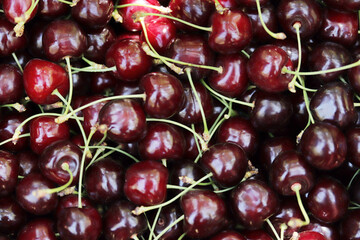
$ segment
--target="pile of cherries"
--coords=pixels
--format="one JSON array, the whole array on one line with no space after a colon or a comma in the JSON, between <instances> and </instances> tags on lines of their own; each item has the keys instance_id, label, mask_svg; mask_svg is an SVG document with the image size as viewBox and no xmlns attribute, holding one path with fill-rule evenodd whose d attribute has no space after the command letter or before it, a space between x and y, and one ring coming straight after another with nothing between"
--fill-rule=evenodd
<instances>
[{"instance_id":1,"label":"pile of cherries","mask_svg":"<svg viewBox=\"0 0 360 240\"><path fill-rule=\"evenodd\" d=\"M0 240L51 240L55 239L70 240L160 240L184 239L239 240L360 240L360 110L360 54L359 21L360 1L356 0L0 0Z\"/></svg>"}]
</instances>

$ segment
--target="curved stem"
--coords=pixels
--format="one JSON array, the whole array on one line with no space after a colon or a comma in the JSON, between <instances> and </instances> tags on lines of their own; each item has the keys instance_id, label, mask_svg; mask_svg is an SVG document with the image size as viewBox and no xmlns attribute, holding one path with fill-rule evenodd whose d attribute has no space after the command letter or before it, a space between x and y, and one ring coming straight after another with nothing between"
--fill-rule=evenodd
<instances>
[{"instance_id":1,"label":"curved stem","mask_svg":"<svg viewBox=\"0 0 360 240\"><path fill-rule=\"evenodd\" d=\"M310 92L317 92L317 89L311 89L303 86L296 81L294 81L294 85L302 90L304 90Z\"/></svg>"},{"instance_id":2,"label":"curved stem","mask_svg":"<svg viewBox=\"0 0 360 240\"><path fill-rule=\"evenodd\" d=\"M66 189L70 186L73 181L73 174L70 169L68 163L64 162L61 166L61 168L65 171L67 171L69 175L69 179L67 183L59 187L50 189L42 189L38 190L37 194L41 195L45 194L49 194L58 193Z\"/></svg>"},{"instance_id":3,"label":"curved stem","mask_svg":"<svg viewBox=\"0 0 360 240\"><path fill-rule=\"evenodd\" d=\"M307 90L303 90L303 95L306 108L308 113L309 119L309 123L310 123L314 124L315 122L315 121L312 115L310 107L310 103L308 95L306 91ZM299 77L299 79L301 83L301 85L305 87L305 82L303 78ZM305 130L307 127L304 129Z\"/></svg>"},{"instance_id":4,"label":"curved stem","mask_svg":"<svg viewBox=\"0 0 360 240\"><path fill-rule=\"evenodd\" d=\"M200 155L201 158L202 155L202 151L200 145L198 141L198 139L195 135L194 137L196 146L198 151ZM191 127L194 132L196 131L195 128L194 124L191 124Z\"/></svg>"},{"instance_id":5,"label":"curved stem","mask_svg":"<svg viewBox=\"0 0 360 240\"><path fill-rule=\"evenodd\" d=\"M296 71L296 73L300 72L302 57L302 49L301 45L300 30L301 25L299 22L295 22L293 25L296 31L298 47L298 65ZM288 87L289 91L294 93L296 92L295 87L297 77L298 79L298 74L295 74L293 77L293 78L289 84L288 83Z\"/></svg>"},{"instance_id":6,"label":"curved stem","mask_svg":"<svg viewBox=\"0 0 360 240\"><path fill-rule=\"evenodd\" d=\"M360 172L360 169L358 169L352 177L350 181L347 186L347 190L349 190L352 184L356 177Z\"/></svg>"},{"instance_id":7,"label":"curved stem","mask_svg":"<svg viewBox=\"0 0 360 240\"><path fill-rule=\"evenodd\" d=\"M186 216L182 215L173 222L170 224L157 235L154 239L154 240L158 240L160 238L168 231L174 226L184 219L185 217Z\"/></svg>"},{"instance_id":8,"label":"curved stem","mask_svg":"<svg viewBox=\"0 0 360 240\"><path fill-rule=\"evenodd\" d=\"M162 209L162 207L159 207L156 214L154 219L153 224L150 229L149 240L152 240L152 236L154 235L154 230L156 226L156 224L157 222Z\"/></svg>"},{"instance_id":9,"label":"curved stem","mask_svg":"<svg viewBox=\"0 0 360 240\"><path fill-rule=\"evenodd\" d=\"M171 9L167 7L160 6L156 6L148 4L131 3L127 4L125 4L117 5L116 8L119 9L129 7L135 6L142 7L150 8L158 11L165 14L170 13L171 13Z\"/></svg>"},{"instance_id":10,"label":"curved stem","mask_svg":"<svg viewBox=\"0 0 360 240\"><path fill-rule=\"evenodd\" d=\"M8 138L10 139L5 140L1 142L0 141L0 146L1 146L14 140L12 138ZM30 137L30 133L24 133L26 134L22 134L18 136L18 140L19 138Z\"/></svg>"},{"instance_id":11,"label":"curved stem","mask_svg":"<svg viewBox=\"0 0 360 240\"><path fill-rule=\"evenodd\" d=\"M67 101L65 110L63 114L65 115L68 114L70 106L72 100L73 90L73 84L72 73L71 69L70 58L67 56L65 59L67 67L69 80L69 90L68 99Z\"/></svg>"},{"instance_id":12,"label":"curved stem","mask_svg":"<svg viewBox=\"0 0 360 240\"><path fill-rule=\"evenodd\" d=\"M24 14L19 17L15 17L14 21L15 19L16 24L14 27L14 31L16 35L16 37L20 37L23 35L24 31L24 26L26 22L30 19L32 13L37 5L39 1L40 0L32 0L31 6L29 8Z\"/></svg>"},{"instance_id":13,"label":"curved stem","mask_svg":"<svg viewBox=\"0 0 360 240\"><path fill-rule=\"evenodd\" d=\"M290 221L286 224L292 228L295 228L305 226L309 224L310 223L310 219L302 202L300 192L301 188L301 184L297 183L296 183L291 186L292 191L294 191L295 192L298 204L301 211L305 220L306 221L299 220L301 219L294 218L290 220L288 220Z\"/></svg>"}]
</instances>

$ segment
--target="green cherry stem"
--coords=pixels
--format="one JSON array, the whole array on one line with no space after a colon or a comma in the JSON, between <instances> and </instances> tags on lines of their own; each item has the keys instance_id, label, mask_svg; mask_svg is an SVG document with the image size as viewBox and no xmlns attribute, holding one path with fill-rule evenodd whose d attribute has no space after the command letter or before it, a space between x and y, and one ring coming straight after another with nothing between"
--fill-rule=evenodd
<instances>
[{"instance_id":1,"label":"green cherry stem","mask_svg":"<svg viewBox=\"0 0 360 240\"><path fill-rule=\"evenodd\" d=\"M221 3L217 0L214 0L215 7L217 12L221 14L223 14L223 12L228 8L224 8Z\"/></svg>"},{"instance_id":2,"label":"green cherry stem","mask_svg":"<svg viewBox=\"0 0 360 240\"><path fill-rule=\"evenodd\" d=\"M305 226L309 224L310 223L310 219L302 202L300 192L301 188L301 184L297 183L294 183L291 187L292 191L294 191L296 195L297 202L305 220L306 221L303 221L297 218L294 218L288 221L287 225L292 228L295 228Z\"/></svg>"},{"instance_id":3,"label":"green cherry stem","mask_svg":"<svg viewBox=\"0 0 360 240\"><path fill-rule=\"evenodd\" d=\"M170 8L169 7L157 6L146 4L132 3L128 3L130 4L125 4L117 5L116 8L119 9L129 7L135 6L142 7L150 8L158 11L162 13L167 14L172 12Z\"/></svg>"},{"instance_id":4,"label":"green cherry stem","mask_svg":"<svg viewBox=\"0 0 360 240\"><path fill-rule=\"evenodd\" d=\"M159 207L157 210L157 212L154 219L153 223L150 229L150 232L148 240L152 240L153 234L154 236L154 232L156 225L156 224L160 215L162 208L163 207Z\"/></svg>"},{"instance_id":5,"label":"green cherry stem","mask_svg":"<svg viewBox=\"0 0 360 240\"><path fill-rule=\"evenodd\" d=\"M5 140L1 142L0 141L0 146L4 145L5 144L14 141L12 140L14 139L10 138L6 140ZM18 139L26 137L30 137L30 133L24 133L26 134L22 134L18 136Z\"/></svg>"},{"instance_id":6,"label":"green cherry stem","mask_svg":"<svg viewBox=\"0 0 360 240\"><path fill-rule=\"evenodd\" d=\"M19 103L14 103L12 104L8 104L0 105L0 108L7 107L9 108L13 108L19 112L23 112L27 110L26 109L24 105Z\"/></svg>"},{"instance_id":7,"label":"green cherry stem","mask_svg":"<svg viewBox=\"0 0 360 240\"><path fill-rule=\"evenodd\" d=\"M284 240L284 235L286 228L287 230L287 225L283 223L280 225L280 239L283 240Z\"/></svg>"},{"instance_id":8,"label":"green cherry stem","mask_svg":"<svg viewBox=\"0 0 360 240\"><path fill-rule=\"evenodd\" d=\"M29 8L24 14L19 17L15 17L14 22L15 20L16 24L14 27L14 31L16 35L16 37L20 37L23 35L24 31L24 27L25 23L29 20L32 13L37 5L39 1L40 0L32 0L31 6Z\"/></svg>"},{"instance_id":9,"label":"green cherry stem","mask_svg":"<svg viewBox=\"0 0 360 240\"><path fill-rule=\"evenodd\" d=\"M301 23L299 22L295 22L293 25L296 31L298 47L298 67L297 65L296 73L300 72L302 57L302 48L301 44L300 31ZM295 74L293 77L293 78L288 85L288 87L289 91L295 93L296 91L295 87L295 83L298 77L298 74Z\"/></svg>"},{"instance_id":10,"label":"green cherry stem","mask_svg":"<svg viewBox=\"0 0 360 240\"><path fill-rule=\"evenodd\" d=\"M23 73L23 69L14 51L12 54L12 56L16 63L21 72Z\"/></svg>"},{"instance_id":11,"label":"green cherry stem","mask_svg":"<svg viewBox=\"0 0 360 240\"><path fill-rule=\"evenodd\" d=\"M267 218L265 221L269 226L277 240L281 240L281 239L278 234L275 228L269 219Z\"/></svg>"},{"instance_id":12,"label":"green cherry stem","mask_svg":"<svg viewBox=\"0 0 360 240\"><path fill-rule=\"evenodd\" d=\"M198 139L194 134L195 143L199 153L201 155L200 158L202 156L202 152L201 147L199 143ZM194 132L196 131L195 128L194 124L191 124L191 127Z\"/></svg>"},{"instance_id":13,"label":"green cherry stem","mask_svg":"<svg viewBox=\"0 0 360 240\"><path fill-rule=\"evenodd\" d=\"M73 90L73 83L71 67L70 61L70 57L68 55L65 59L67 67L69 80L69 90L68 99L67 101L65 110L63 114L65 115L68 114L71 102L72 102Z\"/></svg>"},{"instance_id":14,"label":"green cherry stem","mask_svg":"<svg viewBox=\"0 0 360 240\"><path fill-rule=\"evenodd\" d=\"M154 240L158 240L159 239L168 231L174 226L180 222L180 221L184 220L185 216L183 215L182 215L173 222L170 224L159 233L154 239Z\"/></svg>"},{"instance_id":15,"label":"green cherry stem","mask_svg":"<svg viewBox=\"0 0 360 240\"><path fill-rule=\"evenodd\" d=\"M360 169L358 169L352 177L350 181L347 186L347 190L349 190L352 184L356 177L360 172Z\"/></svg>"}]
</instances>

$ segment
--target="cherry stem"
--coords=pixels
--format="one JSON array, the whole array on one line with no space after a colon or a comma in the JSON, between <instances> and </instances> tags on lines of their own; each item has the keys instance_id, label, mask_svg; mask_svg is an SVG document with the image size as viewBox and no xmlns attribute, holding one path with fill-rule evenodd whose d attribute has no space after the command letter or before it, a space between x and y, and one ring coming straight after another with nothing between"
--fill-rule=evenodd
<instances>
[{"instance_id":1,"label":"cherry stem","mask_svg":"<svg viewBox=\"0 0 360 240\"><path fill-rule=\"evenodd\" d=\"M74 4L73 2L64 0L56 0L59 2L67 4L71 6Z\"/></svg>"},{"instance_id":2,"label":"cherry stem","mask_svg":"<svg viewBox=\"0 0 360 240\"><path fill-rule=\"evenodd\" d=\"M157 6L146 4L132 3L128 3L130 4L125 4L117 5L116 7L117 9L129 7L135 6L142 7L150 8L158 11L165 14L171 13L172 11L169 7Z\"/></svg>"},{"instance_id":3,"label":"cherry stem","mask_svg":"<svg viewBox=\"0 0 360 240\"><path fill-rule=\"evenodd\" d=\"M71 67L72 70L74 70L73 73L84 72L102 72L117 71L116 66L111 67L109 68L102 64L99 64L86 58L83 56L82 55L82 60L86 62L89 66L81 68Z\"/></svg>"},{"instance_id":4,"label":"cherry stem","mask_svg":"<svg viewBox=\"0 0 360 240\"><path fill-rule=\"evenodd\" d=\"M182 215L173 222L170 224L157 235L154 239L154 240L158 240L159 239L168 231L174 226L180 222L180 221L184 220L185 216L183 215Z\"/></svg>"},{"instance_id":5,"label":"cherry stem","mask_svg":"<svg viewBox=\"0 0 360 240\"><path fill-rule=\"evenodd\" d=\"M275 236L277 240L281 240L281 239L278 234L275 228L269 219L268 218L265 220L266 222L269 226Z\"/></svg>"},{"instance_id":6,"label":"cherry stem","mask_svg":"<svg viewBox=\"0 0 360 240\"><path fill-rule=\"evenodd\" d=\"M14 31L16 35L16 37L20 37L23 35L24 31L24 27L25 23L29 20L32 13L37 5L39 1L40 0L32 0L31 6L29 8L24 14L19 17L15 17L14 21L17 23L14 27Z\"/></svg>"},{"instance_id":7,"label":"cherry stem","mask_svg":"<svg viewBox=\"0 0 360 240\"><path fill-rule=\"evenodd\" d=\"M260 4L259 0L256 0L257 9L258 11L259 19L265 31L272 37L276 39L284 40L286 37L286 36L283 32L277 33L273 33L266 25L262 17L261 7Z\"/></svg>"},{"instance_id":8,"label":"cherry stem","mask_svg":"<svg viewBox=\"0 0 360 240\"><path fill-rule=\"evenodd\" d=\"M72 102L73 90L73 83L71 67L70 60L69 56L68 55L65 59L67 66L69 81L69 90L68 99L67 101L65 110L63 114L65 115L68 114L71 102Z\"/></svg>"},{"instance_id":9,"label":"cherry stem","mask_svg":"<svg viewBox=\"0 0 360 240\"><path fill-rule=\"evenodd\" d=\"M61 167L64 171L68 172L69 176L69 179L67 183L61 186L56 188L48 189L44 190L47 194L51 194L60 192L66 189L70 186L73 181L73 174L70 169L68 163L64 162L65 163L62 163Z\"/></svg>"},{"instance_id":10,"label":"cherry stem","mask_svg":"<svg viewBox=\"0 0 360 240\"><path fill-rule=\"evenodd\" d=\"M149 240L152 240L153 234L154 236L154 232L156 225L156 224L160 215L162 208L163 207L159 207L156 214L154 219L153 224L150 229Z\"/></svg>"},{"instance_id":11,"label":"cherry stem","mask_svg":"<svg viewBox=\"0 0 360 240\"><path fill-rule=\"evenodd\" d=\"M12 138L8 138L10 139L5 140L1 142L0 141L0 146L1 146L14 140ZM19 138L30 137L30 133L24 133L26 134L22 134L18 136L18 140Z\"/></svg>"},{"instance_id":12,"label":"cherry stem","mask_svg":"<svg viewBox=\"0 0 360 240\"><path fill-rule=\"evenodd\" d=\"M4 13L4 10L0 9L0 13Z\"/></svg>"},{"instance_id":13,"label":"cherry stem","mask_svg":"<svg viewBox=\"0 0 360 240\"><path fill-rule=\"evenodd\" d=\"M356 177L360 172L360 169L358 169L352 177L350 181L347 186L347 190L349 190L352 184Z\"/></svg>"},{"instance_id":14,"label":"cherry stem","mask_svg":"<svg viewBox=\"0 0 360 240\"><path fill-rule=\"evenodd\" d=\"M305 104L308 114L309 118L308 123L304 130L311 124L309 123L314 124L315 122L315 121L312 115L310 107L310 102L309 97L306 91L306 90L303 89L303 95ZM299 77L299 78L301 85L305 87L305 82L303 78Z\"/></svg>"},{"instance_id":15,"label":"cherry stem","mask_svg":"<svg viewBox=\"0 0 360 240\"><path fill-rule=\"evenodd\" d=\"M200 157L202 156L202 152L201 147L199 143L198 139L194 134L195 143L199 153ZM191 127L194 132L196 131L195 128L194 124L191 124Z\"/></svg>"},{"instance_id":16,"label":"cherry stem","mask_svg":"<svg viewBox=\"0 0 360 240\"><path fill-rule=\"evenodd\" d=\"M19 112L23 112L27 110L26 109L24 105L19 103L14 103L12 104L8 104L0 105L0 108L6 107L9 108L13 108Z\"/></svg>"},{"instance_id":17,"label":"cherry stem","mask_svg":"<svg viewBox=\"0 0 360 240\"><path fill-rule=\"evenodd\" d=\"M224 8L221 3L217 0L214 0L215 7L218 13L223 14L223 12L228 8Z\"/></svg>"},{"instance_id":18,"label":"cherry stem","mask_svg":"<svg viewBox=\"0 0 360 240\"><path fill-rule=\"evenodd\" d=\"M288 221L287 225L292 228L295 228L305 226L309 224L310 223L310 219L302 202L300 192L301 188L301 184L299 183L295 183L291 186L291 190L295 192L298 204L303 216L305 220L306 221L303 221L297 218L292 219Z\"/></svg>"},{"instance_id":19,"label":"cherry stem","mask_svg":"<svg viewBox=\"0 0 360 240\"><path fill-rule=\"evenodd\" d=\"M178 240L182 240L186 235L186 232L184 232L178 239Z\"/></svg>"},{"instance_id":20,"label":"cherry stem","mask_svg":"<svg viewBox=\"0 0 360 240\"><path fill-rule=\"evenodd\" d=\"M227 97L219 93L214 90L208 85L206 83L203 79L199 81L204 85L206 89L210 91L212 94L217 96L221 98L230 102L231 102L242 105L252 108L254 107L254 104L252 103L250 103L234 99Z\"/></svg>"},{"instance_id":21,"label":"cherry stem","mask_svg":"<svg viewBox=\"0 0 360 240\"><path fill-rule=\"evenodd\" d=\"M241 50L241 52L244 56L245 54L245 57L249 59L250 57L250 56L245 50Z\"/></svg>"},{"instance_id":22,"label":"cherry stem","mask_svg":"<svg viewBox=\"0 0 360 240\"><path fill-rule=\"evenodd\" d=\"M296 73L300 72L302 57L302 48L301 43L300 32L299 30L301 26L301 23L299 22L295 22L293 25L296 31L298 47L298 65L296 71ZM296 91L295 87L296 81L298 77L298 74L295 74L293 77L293 78L288 85L288 87L289 91L295 93ZM298 85L300 85L299 83Z\"/></svg>"},{"instance_id":23,"label":"cherry stem","mask_svg":"<svg viewBox=\"0 0 360 240\"><path fill-rule=\"evenodd\" d=\"M116 0L114 4L114 10L112 14L112 16L116 22L122 23L123 22L123 18L122 17L118 11L117 7L119 2L119 0Z\"/></svg>"},{"instance_id":24,"label":"cherry stem","mask_svg":"<svg viewBox=\"0 0 360 240\"><path fill-rule=\"evenodd\" d=\"M12 56L16 63L21 72L23 73L23 69L14 51L12 54Z\"/></svg>"},{"instance_id":25,"label":"cherry stem","mask_svg":"<svg viewBox=\"0 0 360 240\"><path fill-rule=\"evenodd\" d=\"M208 178L212 177L213 175L212 173L208 173L208 174L201 178L197 181L192 184L180 193L171 199L163 203L157 205L151 206L142 206L138 207L132 211L133 214L138 215L139 215L148 211L156 209L160 207L163 207L168 205L175 201L184 195L192 189L197 185L202 182Z\"/></svg>"}]
</instances>

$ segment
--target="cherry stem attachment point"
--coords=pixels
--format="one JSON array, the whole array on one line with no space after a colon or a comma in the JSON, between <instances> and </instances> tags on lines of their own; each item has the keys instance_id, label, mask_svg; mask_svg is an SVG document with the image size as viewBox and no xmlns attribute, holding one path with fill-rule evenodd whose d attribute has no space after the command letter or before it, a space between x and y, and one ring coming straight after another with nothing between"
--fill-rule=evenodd
<instances>
[{"instance_id":1,"label":"cherry stem attachment point","mask_svg":"<svg viewBox=\"0 0 360 240\"><path fill-rule=\"evenodd\" d=\"M301 211L305 220L306 221L301 220L297 218L294 218L288 221L287 225L292 228L296 228L308 225L310 223L310 219L302 202L301 198L300 191L302 187L300 183L295 183L291 186L291 190L295 192L298 204Z\"/></svg>"},{"instance_id":2,"label":"cherry stem attachment point","mask_svg":"<svg viewBox=\"0 0 360 240\"><path fill-rule=\"evenodd\" d=\"M302 57L302 49L301 44L300 31L301 23L299 22L295 22L293 25L296 31L298 47L298 65L296 71L296 73L300 72ZM288 83L288 87L289 91L295 93L296 91L295 87L297 78L298 78L298 74L295 74L293 77L293 78L289 84Z\"/></svg>"}]
</instances>

